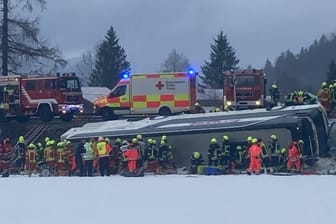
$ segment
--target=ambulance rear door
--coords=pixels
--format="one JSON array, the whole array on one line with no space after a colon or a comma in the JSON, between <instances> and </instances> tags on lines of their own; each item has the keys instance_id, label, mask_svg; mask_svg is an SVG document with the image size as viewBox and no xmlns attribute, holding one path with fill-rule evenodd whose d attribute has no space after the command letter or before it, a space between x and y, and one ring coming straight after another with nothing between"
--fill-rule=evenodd
<instances>
[{"instance_id":1,"label":"ambulance rear door","mask_svg":"<svg viewBox=\"0 0 336 224\"><path fill-rule=\"evenodd\" d=\"M135 74L131 76L131 114L158 114L166 116L176 113L190 110L190 93L191 95L190 86L190 81L187 73L156 73L154 74Z\"/></svg>"}]
</instances>

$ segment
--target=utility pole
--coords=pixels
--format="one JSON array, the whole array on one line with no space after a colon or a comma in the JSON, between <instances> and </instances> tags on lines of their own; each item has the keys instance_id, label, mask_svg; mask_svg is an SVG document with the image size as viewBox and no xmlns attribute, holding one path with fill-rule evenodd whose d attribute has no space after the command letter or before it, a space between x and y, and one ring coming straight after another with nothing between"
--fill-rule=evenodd
<instances>
[{"instance_id":1,"label":"utility pole","mask_svg":"<svg viewBox=\"0 0 336 224\"><path fill-rule=\"evenodd\" d=\"M3 76L8 76L8 0L3 0L3 17L2 38L2 70Z\"/></svg>"}]
</instances>

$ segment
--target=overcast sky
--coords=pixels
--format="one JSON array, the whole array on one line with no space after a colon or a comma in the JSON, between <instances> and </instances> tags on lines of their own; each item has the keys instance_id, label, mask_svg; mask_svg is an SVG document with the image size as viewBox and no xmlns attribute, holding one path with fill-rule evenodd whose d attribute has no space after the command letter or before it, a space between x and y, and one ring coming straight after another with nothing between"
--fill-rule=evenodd
<instances>
[{"instance_id":1,"label":"overcast sky","mask_svg":"<svg viewBox=\"0 0 336 224\"><path fill-rule=\"evenodd\" d=\"M317 1L313 0L176 0L49 0L46 10L41 15L41 29L43 37L47 38L51 43L59 46L67 58L76 57L88 50L92 50L97 43L103 39L106 32L111 25L115 28L121 44L125 49L132 66L132 70L136 72L147 72L157 70L173 48L188 57L190 61L196 68L202 65L209 58L210 46L217 34L222 30L226 33L238 57L241 61L240 66L246 66L250 63L254 68L263 66L266 58L274 59L282 51L289 49L296 52L303 46L307 46L324 33L329 34L336 31L336 1L332 0Z\"/></svg>"}]
</instances>

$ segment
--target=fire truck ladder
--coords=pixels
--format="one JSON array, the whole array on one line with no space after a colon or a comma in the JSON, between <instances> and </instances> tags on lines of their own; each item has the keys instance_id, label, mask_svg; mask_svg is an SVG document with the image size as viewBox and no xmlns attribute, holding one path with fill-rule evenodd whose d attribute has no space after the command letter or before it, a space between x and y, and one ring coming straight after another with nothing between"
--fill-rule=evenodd
<instances>
[{"instance_id":1,"label":"fire truck ladder","mask_svg":"<svg viewBox=\"0 0 336 224\"><path fill-rule=\"evenodd\" d=\"M25 144L27 145L31 143L33 143L40 138L40 136L44 134L48 128L48 125L46 124L35 124L24 136L25 140Z\"/></svg>"}]
</instances>

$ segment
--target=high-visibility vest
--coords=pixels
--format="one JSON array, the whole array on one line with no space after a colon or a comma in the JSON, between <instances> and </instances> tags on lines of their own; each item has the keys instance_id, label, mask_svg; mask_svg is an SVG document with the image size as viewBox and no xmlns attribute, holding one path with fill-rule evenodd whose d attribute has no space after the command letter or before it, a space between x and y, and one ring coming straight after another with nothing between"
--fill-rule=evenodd
<instances>
[{"instance_id":1,"label":"high-visibility vest","mask_svg":"<svg viewBox=\"0 0 336 224\"><path fill-rule=\"evenodd\" d=\"M98 142L96 146L99 158L100 157L104 157L109 156L109 152L110 152L109 148L111 148L105 141L102 141Z\"/></svg>"},{"instance_id":2,"label":"high-visibility vest","mask_svg":"<svg viewBox=\"0 0 336 224\"><path fill-rule=\"evenodd\" d=\"M65 163L65 154L66 156L64 148L58 148L56 152L57 154L57 163Z\"/></svg>"},{"instance_id":3,"label":"high-visibility vest","mask_svg":"<svg viewBox=\"0 0 336 224\"><path fill-rule=\"evenodd\" d=\"M87 152L83 154L83 159L86 160L93 160L95 158L94 153L93 146L92 144L87 142L88 143L85 143L84 147L86 151Z\"/></svg>"},{"instance_id":4,"label":"high-visibility vest","mask_svg":"<svg viewBox=\"0 0 336 224\"><path fill-rule=\"evenodd\" d=\"M27 149L26 158L29 163L36 163L36 160L37 154L35 150L29 149L28 151Z\"/></svg>"},{"instance_id":5,"label":"high-visibility vest","mask_svg":"<svg viewBox=\"0 0 336 224\"><path fill-rule=\"evenodd\" d=\"M53 148L49 147L46 147L45 152L44 150L45 157L45 161L49 162L51 161L55 161L55 154Z\"/></svg>"}]
</instances>

